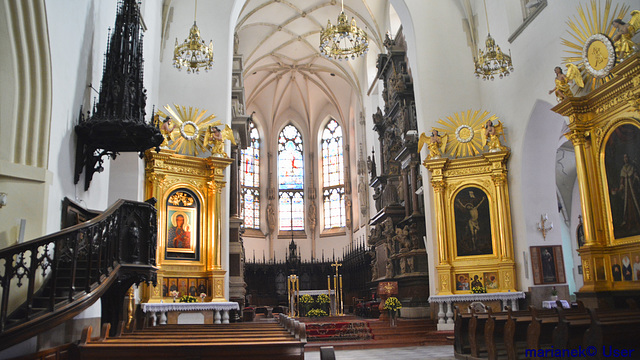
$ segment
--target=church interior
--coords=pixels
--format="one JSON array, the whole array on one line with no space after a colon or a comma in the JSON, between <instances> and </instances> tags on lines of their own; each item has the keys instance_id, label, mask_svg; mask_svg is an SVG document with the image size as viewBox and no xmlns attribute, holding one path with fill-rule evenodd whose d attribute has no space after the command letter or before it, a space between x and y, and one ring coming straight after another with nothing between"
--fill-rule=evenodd
<instances>
[{"instance_id":1,"label":"church interior","mask_svg":"<svg viewBox=\"0 0 640 360\"><path fill-rule=\"evenodd\" d=\"M640 359L633 335L640 327L640 4L637 0L113 0L3 0L0 9L0 80L0 323L0 359L182 358L186 347L193 358L309 359L310 351L330 360L334 349L437 346L446 359L509 359L562 356L594 344L594 359L616 355Z\"/></svg>"}]
</instances>

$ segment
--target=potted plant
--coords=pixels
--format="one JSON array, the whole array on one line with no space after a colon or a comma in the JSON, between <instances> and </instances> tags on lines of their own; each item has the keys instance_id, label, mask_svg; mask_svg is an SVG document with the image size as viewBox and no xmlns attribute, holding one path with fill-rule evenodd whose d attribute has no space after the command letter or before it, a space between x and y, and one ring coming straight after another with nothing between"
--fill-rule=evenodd
<instances>
[{"instance_id":1,"label":"potted plant","mask_svg":"<svg viewBox=\"0 0 640 360\"><path fill-rule=\"evenodd\" d=\"M395 297L390 297L388 298L387 298L384 305L384 309L385 309L389 311L390 321L390 325L393 327L397 326L396 325L396 319L397 313L400 308L402 308L402 305L400 301Z\"/></svg>"},{"instance_id":2,"label":"potted plant","mask_svg":"<svg viewBox=\"0 0 640 360\"><path fill-rule=\"evenodd\" d=\"M184 303L188 303L197 302L197 298L193 296L189 295L183 295L179 300L179 302Z\"/></svg>"},{"instance_id":3,"label":"potted plant","mask_svg":"<svg viewBox=\"0 0 640 360\"><path fill-rule=\"evenodd\" d=\"M309 310L307 314L308 317L324 317L329 315L323 310L321 309L314 309L316 308Z\"/></svg>"},{"instance_id":4,"label":"potted plant","mask_svg":"<svg viewBox=\"0 0 640 360\"><path fill-rule=\"evenodd\" d=\"M552 301L554 301L558 300L558 292L554 285L551 290L551 297L550 297Z\"/></svg>"},{"instance_id":5,"label":"potted plant","mask_svg":"<svg viewBox=\"0 0 640 360\"><path fill-rule=\"evenodd\" d=\"M327 313L329 312L330 297L326 294L319 294L316 299L316 303L318 304L320 309L321 309Z\"/></svg>"},{"instance_id":6,"label":"potted plant","mask_svg":"<svg viewBox=\"0 0 640 360\"><path fill-rule=\"evenodd\" d=\"M301 310L301 316L307 316L307 314L314 302L314 300L312 296L307 294L303 294L299 299L300 306Z\"/></svg>"}]
</instances>

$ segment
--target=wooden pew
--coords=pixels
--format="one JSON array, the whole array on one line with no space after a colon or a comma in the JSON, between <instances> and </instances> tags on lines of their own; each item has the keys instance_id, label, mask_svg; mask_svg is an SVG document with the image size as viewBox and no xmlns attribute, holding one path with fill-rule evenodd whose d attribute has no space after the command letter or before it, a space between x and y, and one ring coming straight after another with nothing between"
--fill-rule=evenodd
<instances>
[{"instance_id":1,"label":"wooden pew","mask_svg":"<svg viewBox=\"0 0 640 360\"><path fill-rule=\"evenodd\" d=\"M582 302L578 302L578 307L574 309L564 309L559 303L556 309L558 316L558 322L552 333L553 344L556 349L577 349L582 343L584 333L589 326L591 322L589 315Z\"/></svg>"},{"instance_id":2,"label":"wooden pew","mask_svg":"<svg viewBox=\"0 0 640 360\"><path fill-rule=\"evenodd\" d=\"M538 309L530 305L529 309L531 313L531 320L527 330L527 348L535 350L550 348L553 344L552 333L558 321L557 313L555 309Z\"/></svg>"},{"instance_id":3,"label":"wooden pew","mask_svg":"<svg viewBox=\"0 0 640 360\"><path fill-rule=\"evenodd\" d=\"M470 351L471 356L475 358L479 358L481 353L487 352L486 351L485 337L479 334L479 330L484 330L486 322L488 318L488 313L477 313L473 307L471 307L471 317L469 321L468 334L469 339Z\"/></svg>"},{"instance_id":4,"label":"wooden pew","mask_svg":"<svg viewBox=\"0 0 640 360\"><path fill-rule=\"evenodd\" d=\"M527 344L527 331L532 318L530 311L512 311L511 307L507 306L507 319L504 328L504 332L503 341L504 341L507 359L511 360L515 360L519 358L521 354L523 354Z\"/></svg>"},{"instance_id":5,"label":"wooden pew","mask_svg":"<svg viewBox=\"0 0 640 360\"><path fill-rule=\"evenodd\" d=\"M454 352L457 354L470 354L471 350L470 351L469 332L468 330L469 326L469 322L472 316L470 313L462 313L459 307L455 305L454 310Z\"/></svg>"},{"instance_id":6,"label":"wooden pew","mask_svg":"<svg viewBox=\"0 0 640 360\"><path fill-rule=\"evenodd\" d=\"M595 356L587 357L591 359L600 359L620 357L629 358L640 358L640 349L638 349L638 330L640 330L640 312L638 309L610 310L588 309L591 320L591 324L584 334L583 347L590 346L594 346L597 350ZM618 355L611 353L611 351L623 351ZM631 353L627 352L630 348Z\"/></svg>"},{"instance_id":7,"label":"wooden pew","mask_svg":"<svg viewBox=\"0 0 640 360\"><path fill-rule=\"evenodd\" d=\"M111 338L105 335L98 338L91 338L91 326L83 331L82 340L72 348L72 359L110 359L125 358L148 359L174 359L229 358L236 360L265 360L269 359L296 360L304 360L304 344L306 340L306 334L300 334L299 331L304 331L304 326L298 325L297 339L282 327L276 324L253 324L239 325L226 324L222 325L172 325L153 327Z\"/></svg>"}]
</instances>

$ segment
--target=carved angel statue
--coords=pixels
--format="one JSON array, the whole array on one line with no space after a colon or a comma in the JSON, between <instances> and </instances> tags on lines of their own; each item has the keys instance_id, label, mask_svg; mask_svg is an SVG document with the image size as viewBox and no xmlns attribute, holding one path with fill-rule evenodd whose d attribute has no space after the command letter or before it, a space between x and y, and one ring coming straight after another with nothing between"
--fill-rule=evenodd
<instances>
[{"instance_id":1,"label":"carved angel statue","mask_svg":"<svg viewBox=\"0 0 640 360\"><path fill-rule=\"evenodd\" d=\"M437 159L441 157L445 150L448 139L448 135L440 136L437 129L432 129L431 136L429 137L423 132L420 136L418 146L418 151L419 153L426 142L429 150L429 154L427 159Z\"/></svg>"},{"instance_id":2,"label":"carved angel statue","mask_svg":"<svg viewBox=\"0 0 640 360\"><path fill-rule=\"evenodd\" d=\"M221 131L215 126L222 125L221 121L217 121L209 126L204 136L203 146L210 150L212 156L228 157L228 154L224 150L224 140L229 140L234 145L236 145L232 130L229 126L225 124L225 128Z\"/></svg>"},{"instance_id":3,"label":"carved angel statue","mask_svg":"<svg viewBox=\"0 0 640 360\"><path fill-rule=\"evenodd\" d=\"M556 74L555 83L555 87L549 91L549 95L550 94L555 92L556 97L559 102L564 100L568 97L573 97L573 94L570 88L569 81L572 81L581 88L585 86L584 85L582 75L576 65L569 63L567 66L567 75L563 74L562 68L558 66L554 69Z\"/></svg>"},{"instance_id":4,"label":"carved angel statue","mask_svg":"<svg viewBox=\"0 0 640 360\"><path fill-rule=\"evenodd\" d=\"M494 115L488 119L484 126L485 130L481 132L482 138L482 143L484 147L485 143L489 148L489 152L493 152L505 150L507 148L501 144L499 137L504 135L504 131L502 123L499 121L497 121L497 125L492 122L498 118Z\"/></svg>"},{"instance_id":5,"label":"carved angel statue","mask_svg":"<svg viewBox=\"0 0 640 360\"><path fill-rule=\"evenodd\" d=\"M171 117L167 116L163 121L162 119L162 124L160 124L160 115L156 113L154 117L155 122L159 128L164 138L163 142L160 146L164 147L168 146L168 143L173 140L172 136L172 132L175 130L176 126Z\"/></svg>"},{"instance_id":6,"label":"carved angel statue","mask_svg":"<svg viewBox=\"0 0 640 360\"><path fill-rule=\"evenodd\" d=\"M613 20L612 25L616 30L616 34L612 37L616 53L619 59L625 59L636 51L637 51L637 45L631 40L635 34L640 28L640 10L635 10L631 12L631 18L628 24L621 20L623 19L617 19Z\"/></svg>"}]
</instances>

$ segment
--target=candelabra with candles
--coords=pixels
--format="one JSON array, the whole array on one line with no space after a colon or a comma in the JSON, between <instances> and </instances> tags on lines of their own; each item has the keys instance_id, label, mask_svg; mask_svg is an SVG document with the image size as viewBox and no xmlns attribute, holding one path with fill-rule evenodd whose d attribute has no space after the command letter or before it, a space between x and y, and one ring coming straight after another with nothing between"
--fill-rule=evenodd
<instances>
[{"instance_id":1,"label":"candelabra with candles","mask_svg":"<svg viewBox=\"0 0 640 360\"><path fill-rule=\"evenodd\" d=\"M344 316L343 307L342 279L342 275L339 274L339 267L343 265L336 260L331 266L335 268L335 275L333 275L333 279L334 301L335 305L330 309L331 315L338 316ZM329 294L331 294L331 275L327 276Z\"/></svg>"},{"instance_id":2,"label":"candelabra with candles","mask_svg":"<svg viewBox=\"0 0 640 360\"><path fill-rule=\"evenodd\" d=\"M288 278L288 290L289 308L289 312L293 318L294 317L299 316L299 295L300 291L299 286L299 277L296 275L290 275Z\"/></svg>"},{"instance_id":3,"label":"candelabra with candles","mask_svg":"<svg viewBox=\"0 0 640 360\"><path fill-rule=\"evenodd\" d=\"M541 222L537 222L537 229L542 232L543 237L546 241L546 236L550 230L551 231L553 228L553 223L548 221L548 215L546 214L542 214L541 217Z\"/></svg>"}]
</instances>

